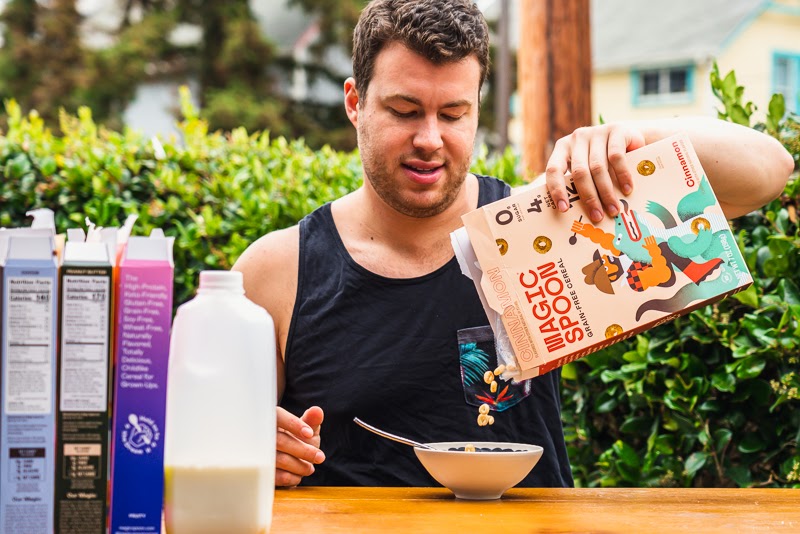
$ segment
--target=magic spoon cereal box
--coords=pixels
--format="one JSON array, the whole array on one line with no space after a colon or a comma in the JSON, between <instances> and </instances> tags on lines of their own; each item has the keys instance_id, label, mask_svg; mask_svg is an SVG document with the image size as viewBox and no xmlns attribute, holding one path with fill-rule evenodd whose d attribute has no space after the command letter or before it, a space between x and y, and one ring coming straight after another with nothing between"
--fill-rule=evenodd
<instances>
[{"instance_id":1,"label":"magic spoon cereal box","mask_svg":"<svg viewBox=\"0 0 800 534\"><path fill-rule=\"evenodd\" d=\"M535 377L602 348L742 290L753 282L708 180L687 137L681 134L628 153L627 162L635 181L634 191L627 197L620 194L622 212L595 225L588 220L573 184L569 184L570 208L566 213L558 212L544 184L530 188L466 214L463 219L468 237L480 267L476 284L489 314L502 319L501 335L506 336L521 379Z\"/></svg>"}]
</instances>

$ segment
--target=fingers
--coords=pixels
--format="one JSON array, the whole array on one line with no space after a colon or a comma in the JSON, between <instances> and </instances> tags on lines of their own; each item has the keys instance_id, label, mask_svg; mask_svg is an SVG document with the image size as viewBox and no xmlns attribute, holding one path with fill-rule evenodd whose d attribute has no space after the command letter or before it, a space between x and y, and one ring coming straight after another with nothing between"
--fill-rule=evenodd
<instances>
[{"instance_id":1,"label":"fingers","mask_svg":"<svg viewBox=\"0 0 800 534\"><path fill-rule=\"evenodd\" d=\"M315 470L314 464L319 463L324 460L324 454L313 446L304 443L286 432L278 430L276 437L276 476L279 471L284 471L287 477L291 476L290 484L299 482L299 479L295 482L293 477L297 477L301 478L313 474Z\"/></svg>"},{"instance_id":2,"label":"fingers","mask_svg":"<svg viewBox=\"0 0 800 534\"><path fill-rule=\"evenodd\" d=\"M285 471L280 469L276 469L275 478L275 483L276 487L293 487L298 486L302 479L302 476L297 475L293 473Z\"/></svg>"},{"instance_id":3,"label":"fingers","mask_svg":"<svg viewBox=\"0 0 800 534\"><path fill-rule=\"evenodd\" d=\"M626 195L631 194L633 187L633 177L627 167L625 155L629 145L638 144L637 140L629 139L621 132L616 132L609 137L607 149L610 171L614 176L619 189ZM643 146L643 140L641 142Z\"/></svg>"},{"instance_id":4,"label":"fingers","mask_svg":"<svg viewBox=\"0 0 800 534\"><path fill-rule=\"evenodd\" d=\"M566 137L558 140L555 144L553 151L548 161L546 169L546 181L548 189L559 211L563 213L569 209L569 199L565 185L565 176L569 167L571 154L572 150L569 138Z\"/></svg>"},{"instance_id":5,"label":"fingers","mask_svg":"<svg viewBox=\"0 0 800 534\"><path fill-rule=\"evenodd\" d=\"M323 410L319 407L313 405L311 408L307 409L301 417L301 420L312 429L313 433L312 438L317 436L317 446L319 443L319 435L324 416Z\"/></svg>"},{"instance_id":6,"label":"fingers","mask_svg":"<svg viewBox=\"0 0 800 534\"><path fill-rule=\"evenodd\" d=\"M614 205L612 185L608 174L606 156L607 144L606 133L602 130L587 128L582 128L575 131L572 135L573 140L572 147L571 164L572 176L579 195L591 221L598 222L603 219L604 202Z\"/></svg>"},{"instance_id":7,"label":"fingers","mask_svg":"<svg viewBox=\"0 0 800 534\"><path fill-rule=\"evenodd\" d=\"M579 197L591 221L596 223L602 220L605 212L612 217L617 215L620 209L618 193L614 188L615 184L626 195L633 190L633 177L627 168L625 155L627 151L644 145L644 138L640 132L618 125L604 125L592 127L580 128L571 134L557 141L548 163L546 173L548 189L560 212L569 210L569 196L566 184L568 180L566 174L569 169Z\"/></svg>"},{"instance_id":8,"label":"fingers","mask_svg":"<svg viewBox=\"0 0 800 534\"><path fill-rule=\"evenodd\" d=\"M306 439L312 439L314 436L314 429L310 426L306 422L280 407L277 407L277 427L298 437Z\"/></svg>"},{"instance_id":9,"label":"fingers","mask_svg":"<svg viewBox=\"0 0 800 534\"><path fill-rule=\"evenodd\" d=\"M309 476L315 471L314 464L321 464L325 459L325 454L319 449L320 439L320 428L323 417L323 411L317 407L307 410L300 419L284 409L279 407L277 411L276 456L276 486L296 486L304 476Z\"/></svg>"},{"instance_id":10,"label":"fingers","mask_svg":"<svg viewBox=\"0 0 800 534\"><path fill-rule=\"evenodd\" d=\"M291 434L285 431L279 429L276 435L276 447L277 451L290 455L292 458L304 461L311 464L320 464L325 460L325 456L323 452L313 444L304 442ZM297 463L287 459L286 463L289 467L298 465ZM297 473L310 474L305 472L305 467Z\"/></svg>"}]
</instances>

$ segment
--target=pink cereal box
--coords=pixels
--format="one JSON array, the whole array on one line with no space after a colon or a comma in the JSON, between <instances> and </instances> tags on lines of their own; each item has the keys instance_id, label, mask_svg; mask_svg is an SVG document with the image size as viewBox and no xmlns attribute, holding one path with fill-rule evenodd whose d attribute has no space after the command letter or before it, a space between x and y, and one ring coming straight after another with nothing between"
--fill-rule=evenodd
<instances>
[{"instance_id":1,"label":"pink cereal box","mask_svg":"<svg viewBox=\"0 0 800 534\"><path fill-rule=\"evenodd\" d=\"M154 229L149 237L137 236L127 238L127 243L120 248L116 274L115 313L114 391L113 396L110 509L110 534L159 534L161 529L164 476L163 457L163 437L166 397L166 385L173 299L173 252L174 238L165 236L161 229Z\"/></svg>"},{"instance_id":2,"label":"pink cereal box","mask_svg":"<svg viewBox=\"0 0 800 534\"><path fill-rule=\"evenodd\" d=\"M528 187L520 192L466 214L462 219L480 268L475 282L490 317L499 317L503 325L495 328L497 337L507 338L521 379L538 376L588 354L742 290L753 281L707 177L686 135L678 135L627 153L627 164L635 180L634 190L627 198L618 192L623 210L614 218L607 217L597 225L590 222L582 209L574 184L569 183L570 209L565 213L559 213L545 185Z\"/></svg>"}]
</instances>

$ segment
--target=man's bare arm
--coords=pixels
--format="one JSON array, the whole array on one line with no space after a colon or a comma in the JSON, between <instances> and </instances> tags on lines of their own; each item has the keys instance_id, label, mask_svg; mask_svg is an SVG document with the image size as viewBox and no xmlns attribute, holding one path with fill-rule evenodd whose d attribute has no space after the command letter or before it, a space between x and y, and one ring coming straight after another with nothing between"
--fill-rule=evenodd
<instances>
[{"instance_id":1,"label":"man's bare arm","mask_svg":"<svg viewBox=\"0 0 800 534\"><path fill-rule=\"evenodd\" d=\"M781 194L794 167L794 161L786 149L775 139L768 135L748 127L708 117L694 117L685 119L672 119L645 124L642 128L647 144L662 139L680 131L686 131L727 217L734 218L760 208Z\"/></svg>"},{"instance_id":2,"label":"man's bare arm","mask_svg":"<svg viewBox=\"0 0 800 534\"><path fill-rule=\"evenodd\" d=\"M237 261L233 268L243 273L245 293L248 298L268 311L274 320L276 333L276 371L279 401L285 389L284 353L296 295L299 251L299 231L297 226L268 234L251 245ZM276 461L276 486L297 486L303 477L314 473L314 464L322 463L326 457L320 449L320 430L324 415L321 408L314 406L307 409L299 418L278 406L277 410Z\"/></svg>"},{"instance_id":3,"label":"man's bare arm","mask_svg":"<svg viewBox=\"0 0 800 534\"><path fill-rule=\"evenodd\" d=\"M297 287L298 260L299 254L299 228L296 226L273 232L264 236L249 246L236 262L232 269L243 272L245 296L268 311L274 320L276 332L278 385L278 400L282 397L285 385L283 358Z\"/></svg>"},{"instance_id":4,"label":"man's bare arm","mask_svg":"<svg viewBox=\"0 0 800 534\"><path fill-rule=\"evenodd\" d=\"M624 163L624 153L680 132L687 132L727 217L734 218L759 208L781 193L793 169L793 159L779 142L767 135L747 127L708 117L688 117L661 120L624 122L581 128L557 141L547 166L546 179L551 194L562 211L566 211L568 203L564 177L570 171L592 222L600 222L604 213L613 216L619 212L620 206L611 185L615 182L626 195L635 183Z\"/></svg>"}]
</instances>

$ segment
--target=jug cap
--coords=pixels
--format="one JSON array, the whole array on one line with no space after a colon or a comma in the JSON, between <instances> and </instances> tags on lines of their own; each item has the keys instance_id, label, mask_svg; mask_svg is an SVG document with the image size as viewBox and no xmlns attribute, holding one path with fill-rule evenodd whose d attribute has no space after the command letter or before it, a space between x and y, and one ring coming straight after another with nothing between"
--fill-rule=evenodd
<instances>
[{"instance_id":1,"label":"jug cap","mask_svg":"<svg viewBox=\"0 0 800 534\"><path fill-rule=\"evenodd\" d=\"M236 271L218 271L206 270L200 272L199 283L199 291L212 290L221 290L233 292L240 294L244 293L242 272Z\"/></svg>"}]
</instances>

